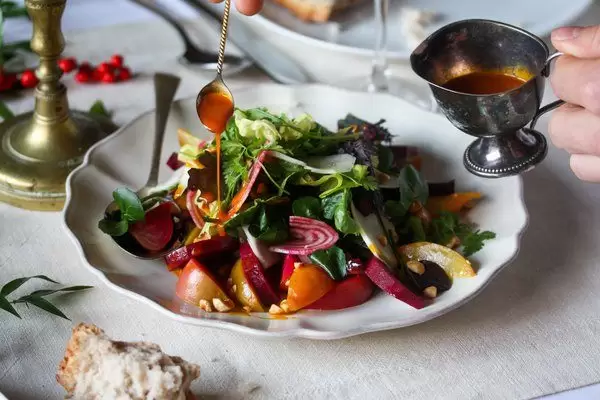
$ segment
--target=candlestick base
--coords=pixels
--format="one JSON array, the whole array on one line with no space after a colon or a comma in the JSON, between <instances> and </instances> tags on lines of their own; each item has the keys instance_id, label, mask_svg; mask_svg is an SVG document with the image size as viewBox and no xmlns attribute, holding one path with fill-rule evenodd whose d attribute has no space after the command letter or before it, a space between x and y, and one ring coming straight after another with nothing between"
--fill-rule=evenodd
<instances>
[{"instance_id":1,"label":"candlestick base","mask_svg":"<svg viewBox=\"0 0 600 400\"><path fill-rule=\"evenodd\" d=\"M70 111L68 117L61 121L49 121L45 124L31 112L14 117L0 124L0 200L20 208L44 211L58 211L62 209L66 197L65 190L65 182L69 173L81 163L86 152L92 145L118 129L108 118L79 111Z\"/></svg>"}]
</instances>

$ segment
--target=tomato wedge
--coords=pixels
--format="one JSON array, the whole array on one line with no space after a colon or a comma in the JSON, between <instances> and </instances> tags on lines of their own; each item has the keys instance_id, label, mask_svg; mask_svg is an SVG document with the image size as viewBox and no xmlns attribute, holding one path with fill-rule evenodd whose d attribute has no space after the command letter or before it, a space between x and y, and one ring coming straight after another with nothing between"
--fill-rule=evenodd
<instances>
[{"instance_id":1,"label":"tomato wedge","mask_svg":"<svg viewBox=\"0 0 600 400\"><path fill-rule=\"evenodd\" d=\"M339 310L360 305L367 301L371 296L374 289L374 285L368 277L362 274L353 275L342 281L336 283L334 287L322 297L304 309L323 310Z\"/></svg>"},{"instance_id":2,"label":"tomato wedge","mask_svg":"<svg viewBox=\"0 0 600 400\"><path fill-rule=\"evenodd\" d=\"M193 258L200 260L204 260L213 256L219 253L232 252L238 248L239 242L238 240L229 236L218 236L210 239L199 241L179 248L174 250L165 256L165 261L169 270L171 271L182 267Z\"/></svg>"},{"instance_id":3,"label":"tomato wedge","mask_svg":"<svg viewBox=\"0 0 600 400\"><path fill-rule=\"evenodd\" d=\"M169 243L173 235L174 230L174 226L172 214L173 206L170 202L165 202L146 212L144 220L136 222L129 227L129 232L140 245L145 249L151 251L159 251L166 247Z\"/></svg>"},{"instance_id":4,"label":"tomato wedge","mask_svg":"<svg viewBox=\"0 0 600 400\"><path fill-rule=\"evenodd\" d=\"M231 309L235 305L215 278L204 265L195 260L190 260L179 276L176 286L175 293L179 298L187 303L200 306L203 300L209 303L210 308L216 307L222 304ZM220 300L221 304L215 305L215 299ZM217 311L226 311L220 310L217 307Z\"/></svg>"},{"instance_id":5,"label":"tomato wedge","mask_svg":"<svg viewBox=\"0 0 600 400\"><path fill-rule=\"evenodd\" d=\"M323 269L313 264L304 264L294 269L289 284L287 298L287 302L291 312L297 311L313 303L322 297L334 287L335 283Z\"/></svg>"}]
</instances>

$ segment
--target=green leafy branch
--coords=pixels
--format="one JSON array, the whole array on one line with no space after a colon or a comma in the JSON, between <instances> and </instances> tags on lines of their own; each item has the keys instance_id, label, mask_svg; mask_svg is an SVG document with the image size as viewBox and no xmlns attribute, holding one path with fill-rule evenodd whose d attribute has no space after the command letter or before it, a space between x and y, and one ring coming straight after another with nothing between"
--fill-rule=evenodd
<instances>
[{"instance_id":1,"label":"green leafy branch","mask_svg":"<svg viewBox=\"0 0 600 400\"><path fill-rule=\"evenodd\" d=\"M13 280L4 285L0 290L0 308L21 319L20 315L15 309L14 304L24 304L27 306L31 305L39 308L49 313L60 317L69 320L67 316L46 298L52 294L74 292L92 288L92 286L84 286L80 285L54 289L45 289L37 290L13 300L6 298L28 281L32 279L38 279L56 284L60 284L44 275L34 276L19 278Z\"/></svg>"}]
</instances>

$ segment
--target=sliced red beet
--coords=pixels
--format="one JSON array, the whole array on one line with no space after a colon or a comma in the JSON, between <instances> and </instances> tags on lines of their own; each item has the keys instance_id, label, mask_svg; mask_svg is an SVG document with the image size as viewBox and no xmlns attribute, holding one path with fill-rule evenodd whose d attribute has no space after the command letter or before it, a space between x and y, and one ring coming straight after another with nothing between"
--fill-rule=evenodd
<instances>
[{"instance_id":1,"label":"sliced red beet","mask_svg":"<svg viewBox=\"0 0 600 400\"><path fill-rule=\"evenodd\" d=\"M140 245L147 250L152 251L157 251L161 250L167 246L173 236L174 226L172 214L173 206L171 202L165 202L146 212L144 220L132 224L129 228L129 232Z\"/></svg>"},{"instance_id":2,"label":"sliced red beet","mask_svg":"<svg viewBox=\"0 0 600 400\"><path fill-rule=\"evenodd\" d=\"M231 202L231 206L228 212L228 217L230 218L234 216L241 208L244 203L250 194L253 186L260 172L261 172L263 163L268 155L268 151L262 151L257 157L249 172L248 176L248 180L244 183L240 190L234 197Z\"/></svg>"},{"instance_id":3,"label":"sliced red beet","mask_svg":"<svg viewBox=\"0 0 600 400\"><path fill-rule=\"evenodd\" d=\"M422 309L425 305L424 299L414 293L405 286L399 280L382 261L375 257L372 257L367 264L365 272L372 282L382 290L396 298L417 309Z\"/></svg>"},{"instance_id":4,"label":"sliced red beet","mask_svg":"<svg viewBox=\"0 0 600 400\"><path fill-rule=\"evenodd\" d=\"M300 261L295 255L287 254L284 259L283 263L281 280L280 281L280 289L287 292L289 280L294 270L296 263Z\"/></svg>"},{"instance_id":5,"label":"sliced red beet","mask_svg":"<svg viewBox=\"0 0 600 400\"><path fill-rule=\"evenodd\" d=\"M338 233L326 223L315 219L297 216L291 216L289 219L289 229L290 235L293 239L283 244L271 246L269 249L274 252L285 254L304 255L308 255L320 250L324 250L330 248L338 241L339 237Z\"/></svg>"},{"instance_id":6,"label":"sliced red beet","mask_svg":"<svg viewBox=\"0 0 600 400\"><path fill-rule=\"evenodd\" d=\"M197 190L189 190L186 196L186 207L194 223L197 227L201 229L205 223L203 218L198 207L195 202L195 199L197 194Z\"/></svg>"},{"instance_id":7,"label":"sliced red beet","mask_svg":"<svg viewBox=\"0 0 600 400\"><path fill-rule=\"evenodd\" d=\"M240 246L240 254L244 273L250 284L259 298L262 304L269 306L278 303L280 299L270 282L261 263L252 251L252 250L248 243L242 243Z\"/></svg>"},{"instance_id":8,"label":"sliced red beet","mask_svg":"<svg viewBox=\"0 0 600 400\"><path fill-rule=\"evenodd\" d=\"M186 264L193 258L200 260L205 260L213 257L219 253L232 252L236 250L239 244L238 240L229 236L218 236L210 239L199 241L179 248L174 250L165 256L165 261L169 270L171 271L184 266Z\"/></svg>"},{"instance_id":9,"label":"sliced red beet","mask_svg":"<svg viewBox=\"0 0 600 400\"><path fill-rule=\"evenodd\" d=\"M335 286L321 298L304 309L325 310L339 310L360 305L367 301L371 296L374 290L374 286L370 279L364 275L353 275L340 282L337 282Z\"/></svg>"},{"instance_id":10,"label":"sliced red beet","mask_svg":"<svg viewBox=\"0 0 600 400\"><path fill-rule=\"evenodd\" d=\"M178 160L178 154L179 153L175 152L171 154L166 163L172 170L176 170L185 165L184 163Z\"/></svg>"}]
</instances>

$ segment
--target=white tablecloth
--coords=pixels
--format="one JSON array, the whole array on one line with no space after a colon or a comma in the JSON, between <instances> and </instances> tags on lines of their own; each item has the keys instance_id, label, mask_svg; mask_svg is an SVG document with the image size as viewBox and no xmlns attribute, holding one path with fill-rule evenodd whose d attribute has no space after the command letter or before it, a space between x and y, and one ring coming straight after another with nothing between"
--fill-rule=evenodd
<instances>
[{"instance_id":1,"label":"white tablecloth","mask_svg":"<svg viewBox=\"0 0 600 400\"><path fill-rule=\"evenodd\" d=\"M60 223L60 214L23 211L0 203L0 284L17 277L43 273L65 284L94 284L95 289L57 301L73 322L51 317L37 310L21 308L23 320L0 313L0 390L10 399L58 399L65 394L53 378L72 327L78 321L96 323L110 335L121 340L146 340L159 343L165 351L202 365L202 375L193 389L205 398L390 399L525 399L566 390L600 381L600 301L597 295L600 285L600 229L600 186L578 182L569 170L567 155L551 148L547 161L525 176L525 198L530 214L530 223L518 258L477 298L460 309L423 325L332 342L315 342L304 340L264 340L227 332L182 325L156 313L149 308L109 290L84 269ZM81 86L66 78L71 106L84 109L100 97L121 124L152 107L150 72L156 70L176 71L184 80L177 97L192 96L211 76L188 71L172 62L181 49L175 34L163 22L142 22L141 26L125 25L67 35L67 52L96 61L120 51L135 70L144 74L133 81L119 85ZM243 76L228 79L233 89L266 79L251 70ZM27 110L33 105L30 96L10 100L15 111ZM214 42L214 35L198 34L197 38ZM599 397L592 387L582 398ZM538 126L545 132L547 119ZM71 2L81 6L83 0ZM199 33L200 23L193 26Z\"/></svg>"}]
</instances>

